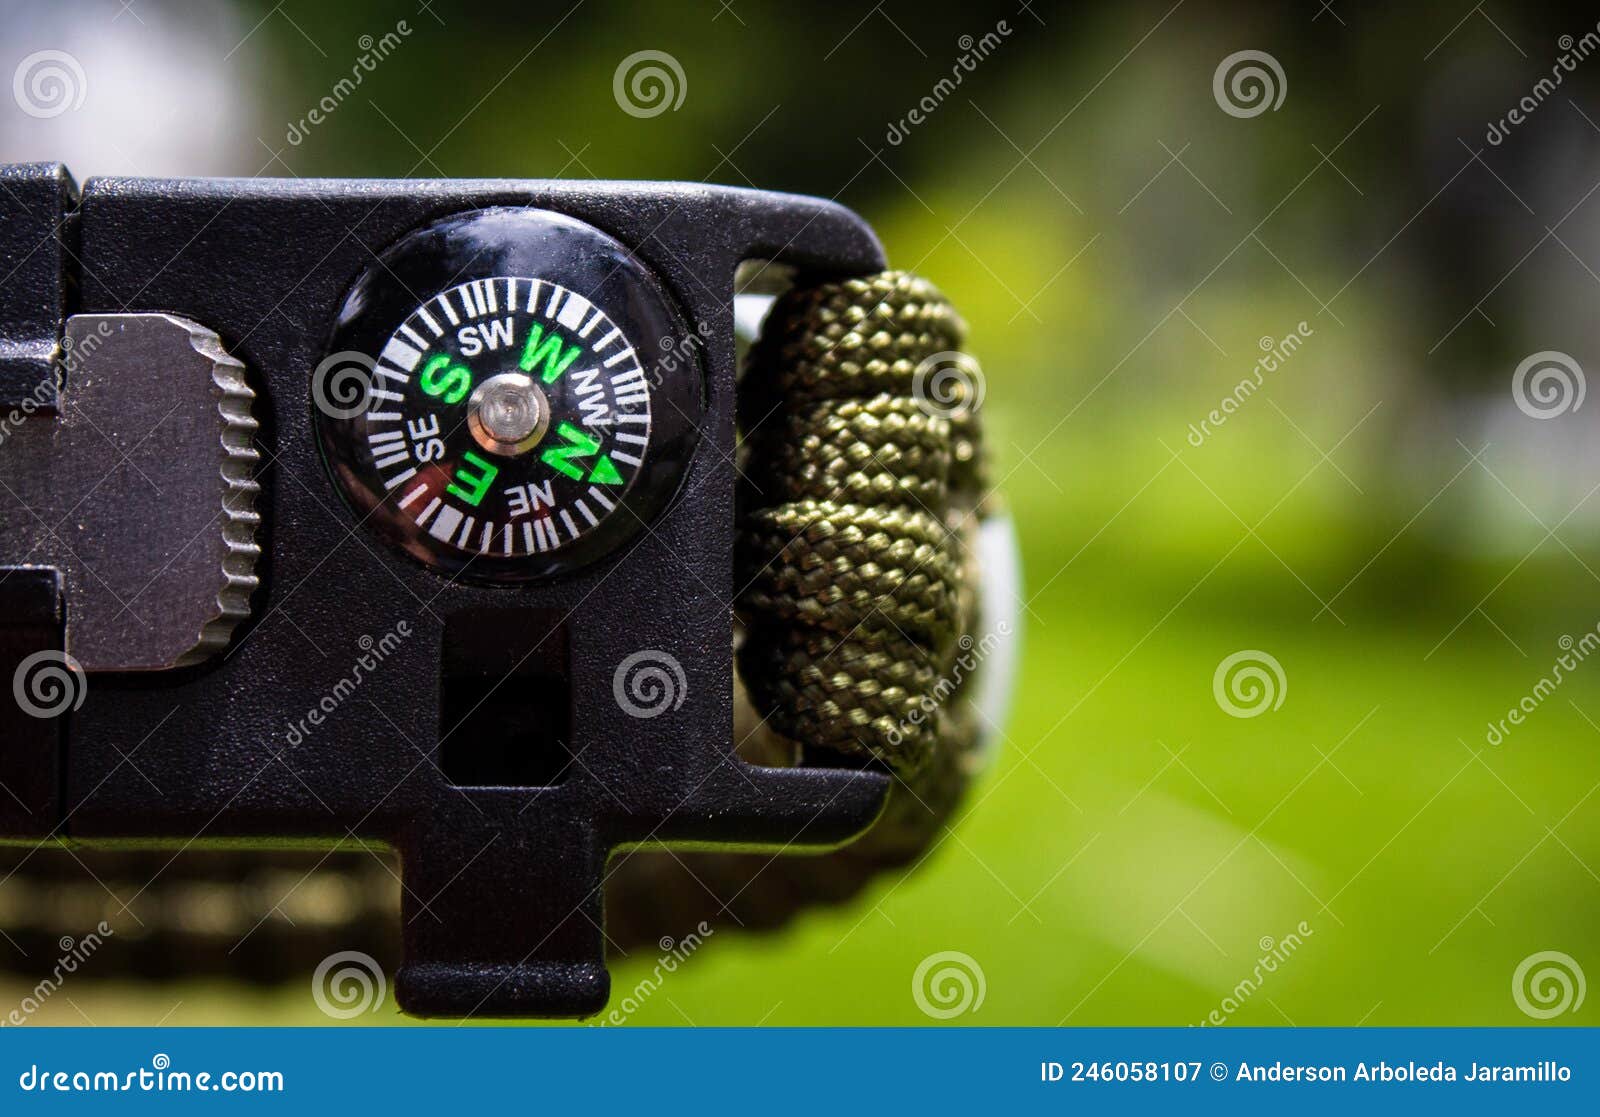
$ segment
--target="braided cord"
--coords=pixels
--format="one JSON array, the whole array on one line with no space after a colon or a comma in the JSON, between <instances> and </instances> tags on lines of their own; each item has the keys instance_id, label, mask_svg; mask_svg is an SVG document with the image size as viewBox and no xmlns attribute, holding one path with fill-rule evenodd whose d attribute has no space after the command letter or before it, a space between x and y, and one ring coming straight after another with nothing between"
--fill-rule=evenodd
<instances>
[{"instance_id":1,"label":"braided cord","mask_svg":"<svg viewBox=\"0 0 1600 1117\"><path fill-rule=\"evenodd\" d=\"M773 731L809 749L876 760L904 779L915 779L931 766L951 719L939 688L973 615L967 541L979 479L976 417L970 382L937 399L927 373L961 347L966 327L932 283L899 271L875 275L797 288L776 300L741 387L741 411L748 465L736 559L739 616L746 633L738 661L747 694Z\"/></svg>"},{"instance_id":2,"label":"braided cord","mask_svg":"<svg viewBox=\"0 0 1600 1117\"><path fill-rule=\"evenodd\" d=\"M741 385L742 469L737 613L742 627L734 730L746 760L769 763L847 759L882 764L896 776L883 814L863 837L826 855L758 859L733 853L633 851L615 865L607 896L607 938L623 950L653 943L662 929L700 924L775 929L809 906L845 902L886 872L917 863L948 824L977 765L978 724L964 693L971 671L978 580L972 542L985 488L973 378L958 374L937 385L928 366L947 367L965 332L958 317L933 285L903 273L888 273L795 289L775 302Z\"/></svg>"}]
</instances>

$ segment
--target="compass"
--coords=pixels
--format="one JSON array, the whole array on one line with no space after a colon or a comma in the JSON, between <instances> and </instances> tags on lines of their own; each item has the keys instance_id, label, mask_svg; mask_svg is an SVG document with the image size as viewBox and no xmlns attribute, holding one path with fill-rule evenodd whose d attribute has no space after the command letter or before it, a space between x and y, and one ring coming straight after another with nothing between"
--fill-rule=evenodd
<instances>
[{"instance_id":1,"label":"compass","mask_svg":"<svg viewBox=\"0 0 1600 1117\"><path fill-rule=\"evenodd\" d=\"M518 582L558 575L602 558L635 537L672 497L687 465L705 406L697 340L658 281L618 240L572 217L535 209L497 208L459 215L415 231L398 243L359 279L345 301L312 390L321 449L337 486L360 522L436 571L476 582Z\"/></svg>"}]
</instances>

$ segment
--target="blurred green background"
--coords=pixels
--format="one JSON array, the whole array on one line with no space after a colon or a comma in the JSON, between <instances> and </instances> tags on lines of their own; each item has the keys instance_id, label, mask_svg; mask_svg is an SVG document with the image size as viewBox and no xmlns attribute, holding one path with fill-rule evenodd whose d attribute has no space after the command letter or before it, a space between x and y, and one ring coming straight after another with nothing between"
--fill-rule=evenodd
<instances>
[{"instance_id":1,"label":"blurred green background","mask_svg":"<svg viewBox=\"0 0 1600 1117\"><path fill-rule=\"evenodd\" d=\"M960 950L983 971L985 999L961 1024L1199 1024L1214 1010L1244 1025L1535 1024L1512 993L1519 963L1547 950L1600 977L1600 663L1581 665L1498 745L1485 735L1600 618L1600 463L1593 402L1541 420L1516 406L1512 372L1531 354L1557 350L1585 369L1600 364L1594 306L1600 293L1600 59L1582 59L1500 144L1486 135L1596 22L1581 6L1309 4L756 4L250 3L197 7L140 2L7 5L6 64L43 47L72 51L89 79L83 108L48 120L2 113L0 159L64 158L76 173L701 179L833 196L874 223L896 264L927 274L962 308L985 373L994 476L1022 540L1025 652L1003 744L963 820L916 873L771 936L720 933L628 1015L629 1024L922 1024L912 974L927 955ZM321 1023L306 973L280 986L76 979L33 1018L36 1023ZM645 119L623 112L612 90L619 62L645 48L670 53L683 70L682 105ZM1231 717L1214 697L1213 672L1238 651L1265 652L1282 667L1281 706L1250 718ZM1222 60L1240 50L1266 51L1281 69L1282 104L1252 116L1225 111L1213 87ZM291 144L289 129L400 19L410 31L325 121ZM1194 445L1189 432L1301 322L1308 340L1221 426ZM1236 988L1291 931L1300 946L1244 998ZM637 954L614 968L618 999L651 973L657 959ZM989 32L997 44L946 94L934 87ZM1574 998L1550 1023L1596 1023L1598 1008ZM893 143L888 132L927 96L936 106ZM0 1006L33 983L0 979ZM400 1021L391 1001L366 1023Z\"/></svg>"}]
</instances>

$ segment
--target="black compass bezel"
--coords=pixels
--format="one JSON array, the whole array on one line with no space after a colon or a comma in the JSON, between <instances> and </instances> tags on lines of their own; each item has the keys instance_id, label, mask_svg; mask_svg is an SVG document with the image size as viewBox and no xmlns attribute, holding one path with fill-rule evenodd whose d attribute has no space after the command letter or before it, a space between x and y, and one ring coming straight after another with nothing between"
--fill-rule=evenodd
<instances>
[{"instance_id":1,"label":"black compass bezel","mask_svg":"<svg viewBox=\"0 0 1600 1117\"><path fill-rule=\"evenodd\" d=\"M591 225L558 212L530 207L494 207L455 215L410 232L358 277L343 303L324 352L352 351L376 358L403 321L437 294L468 281L508 276L541 278L583 295L620 327L639 360L650 395L650 443L617 507L579 537L543 554L470 554L435 539L398 507L399 490L386 492L367 451L364 415L333 417L311 403L321 456L340 495L360 524L435 573L478 584L513 584L559 577L616 554L662 512L682 483L706 413L706 388L698 338L675 301L648 267L621 242Z\"/></svg>"}]
</instances>

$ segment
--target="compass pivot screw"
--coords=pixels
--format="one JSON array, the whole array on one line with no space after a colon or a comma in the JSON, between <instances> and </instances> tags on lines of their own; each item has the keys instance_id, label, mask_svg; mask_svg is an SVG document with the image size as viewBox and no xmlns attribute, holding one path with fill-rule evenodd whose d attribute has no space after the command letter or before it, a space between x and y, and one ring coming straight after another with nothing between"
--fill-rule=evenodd
<instances>
[{"instance_id":1,"label":"compass pivot screw","mask_svg":"<svg viewBox=\"0 0 1600 1117\"><path fill-rule=\"evenodd\" d=\"M550 414L548 402L543 392L531 378L521 373L503 373L484 380L472 393L468 402L468 423L475 440L487 451L506 456L513 456L527 452L539 443L548 429Z\"/></svg>"}]
</instances>

